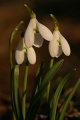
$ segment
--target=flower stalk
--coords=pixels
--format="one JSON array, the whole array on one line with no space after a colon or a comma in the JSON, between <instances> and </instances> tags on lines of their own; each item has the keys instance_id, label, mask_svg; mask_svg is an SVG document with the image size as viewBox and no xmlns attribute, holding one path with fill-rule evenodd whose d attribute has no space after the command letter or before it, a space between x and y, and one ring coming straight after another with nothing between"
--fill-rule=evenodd
<instances>
[{"instance_id":1,"label":"flower stalk","mask_svg":"<svg viewBox=\"0 0 80 120\"><path fill-rule=\"evenodd\" d=\"M16 120L18 119L15 119L19 117L18 114L19 116L18 112L17 114L18 108L17 104L18 106L18 102L17 99L18 101L17 97L19 96L15 95L19 93L17 92L19 92L17 87L18 87L18 81L19 71L18 73L19 69L18 67L20 66L17 67L17 68L16 67L13 62L13 52L12 54L13 41L16 35L17 31L19 31L19 27L23 24L23 21L20 21L17 25L12 32L10 36L9 43L9 54L10 68L10 79L11 89L11 93L12 107L13 111L12 109L13 113L13 119ZM15 72L15 69L18 69L16 70ZM15 83L16 81L17 83L17 84Z\"/></svg>"},{"instance_id":2,"label":"flower stalk","mask_svg":"<svg viewBox=\"0 0 80 120\"><path fill-rule=\"evenodd\" d=\"M54 22L54 25L58 26L58 22L56 18L53 14L50 14L50 15L52 18Z\"/></svg>"},{"instance_id":3,"label":"flower stalk","mask_svg":"<svg viewBox=\"0 0 80 120\"><path fill-rule=\"evenodd\" d=\"M19 28L23 23L23 21L20 21L17 25L12 32L10 36L9 43L9 52L10 62L11 70L13 67L13 61L12 58L13 60L12 56L13 58L12 53L13 41L15 36L17 32L18 30L19 32Z\"/></svg>"},{"instance_id":4,"label":"flower stalk","mask_svg":"<svg viewBox=\"0 0 80 120\"><path fill-rule=\"evenodd\" d=\"M28 5L24 4L24 5L26 8L30 16L30 18L36 18L36 14L32 11Z\"/></svg>"}]
</instances>

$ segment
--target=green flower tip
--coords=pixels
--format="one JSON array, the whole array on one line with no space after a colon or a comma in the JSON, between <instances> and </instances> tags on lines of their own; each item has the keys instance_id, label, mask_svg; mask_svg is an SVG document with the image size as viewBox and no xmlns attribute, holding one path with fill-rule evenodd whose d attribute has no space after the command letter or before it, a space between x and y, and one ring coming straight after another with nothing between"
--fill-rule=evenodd
<instances>
[{"instance_id":1,"label":"green flower tip","mask_svg":"<svg viewBox=\"0 0 80 120\"><path fill-rule=\"evenodd\" d=\"M31 18L36 18L36 14L32 11L28 5L24 4L25 8L26 7Z\"/></svg>"},{"instance_id":2,"label":"green flower tip","mask_svg":"<svg viewBox=\"0 0 80 120\"><path fill-rule=\"evenodd\" d=\"M36 18L36 14L32 11L31 15L29 16L32 18Z\"/></svg>"}]
</instances>

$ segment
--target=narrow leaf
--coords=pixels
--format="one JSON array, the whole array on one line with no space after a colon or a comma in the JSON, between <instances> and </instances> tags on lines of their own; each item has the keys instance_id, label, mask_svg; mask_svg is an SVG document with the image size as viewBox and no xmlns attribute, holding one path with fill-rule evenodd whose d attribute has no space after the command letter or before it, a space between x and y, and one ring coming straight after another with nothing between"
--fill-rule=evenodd
<instances>
[{"instance_id":1,"label":"narrow leaf","mask_svg":"<svg viewBox=\"0 0 80 120\"><path fill-rule=\"evenodd\" d=\"M54 97L52 103L51 112L50 116L50 120L56 120L56 117L57 107L59 99L60 96L63 88L68 79L70 78L73 72L74 71L72 71L68 73L59 84L54 95Z\"/></svg>"},{"instance_id":2,"label":"narrow leaf","mask_svg":"<svg viewBox=\"0 0 80 120\"><path fill-rule=\"evenodd\" d=\"M41 83L41 80L44 66L44 61L42 61L37 71L36 76L35 83L32 95L31 100L30 104L31 103L32 104L33 99L36 94L37 94L39 87ZM28 113L29 116L26 117L30 117L29 120L33 120L34 119L38 108L40 104L40 100L41 100L40 98L39 101L36 102L36 106L34 106L31 112L30 113L29 115ZM30 115L30 114L31 114L32 115Z\"/></svg>"},{"instance_id":3,"label":"narrow leaf","mask_svg":"<svg viewBox=\"0 0 80 120\"><path fill-rule=\"evenodd\" d=\"M43 79L38 91L36 95L35 95L33 100L31 104L30 105L27 116L29 115L34 107L34 105L35 107L37 102L40 98L42 94L43 96L43 92L49 81L52 80L52 79L56 74L61 66L63 62L63 60L61 60L58 62L52 67L51 68L47 73Z\"/></svg>"},{"instance_id":4,"label":"narrow leaf","mask_svg":"<svg viewBox=\"0 0 80 120\"><path fill-rule=\"evenodd\" d=\"M65 116L65 113L67 109L72 98L76 91L80 85L80 77L73 89L71 93L67 99L67 100L64 106L60 116L59 120L63 120Z\"/></svg>"},{"instance_id":5,"label":"narrow leaf","mask_svg":"<svg viewBox=\"0 0 80 120\"><path fill-rule=\"evenodd\" d=\"M32 96L33 98L34 96L38 91L37 88L39 89L40 83L41 80L44 67L44 61L42 61L37 71L36 76L35 83Z\"/></svg>"},{"instance_id":6,"label":"narrow leaf","mask_svg":"<svg viewBox=\"0 0 80 120\"><path fill-rule=\"evenodd\" d=\"M26 61L25 71L24 78L23 88L22 101L22 109L23 117L25 120L26 114L26 94L27 84L28 72L29 67L29 63Z\"/></svg>"}]
</instances>

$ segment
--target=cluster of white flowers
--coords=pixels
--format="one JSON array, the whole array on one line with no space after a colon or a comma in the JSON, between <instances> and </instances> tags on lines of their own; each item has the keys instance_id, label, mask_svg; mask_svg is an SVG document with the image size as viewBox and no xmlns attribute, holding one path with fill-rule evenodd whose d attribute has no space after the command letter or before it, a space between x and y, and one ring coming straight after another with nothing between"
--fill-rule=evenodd
<instances>
[{"instance_id":1,"label":"cluster of white flowers","mask_svg":"<svg viewBox=\"0 0 80 120\"><path fill-rule=\"evenodd\" d=\"M48 41L49 41L49 52L52 58L53 57L58 57L62 54L62 50L63 52L66 56L69 56L70 54L70 47L67 41L66 40L61 34L59 30L58 24L57 26L56 23L54 29L53 33L45 26L40 23L36 18L36 16L34 12L32 17L33 18L31 18L27 28L24 35L19 42L18 46L17 46L15 54L15 57L17 64L22 64L24 61L27 56L27 58L30 64L35 64L36 60L36 54L34 49L33 46L38 47L38 48L42 46L43 42L44 39Z\"/></svg>"}]
</instances>

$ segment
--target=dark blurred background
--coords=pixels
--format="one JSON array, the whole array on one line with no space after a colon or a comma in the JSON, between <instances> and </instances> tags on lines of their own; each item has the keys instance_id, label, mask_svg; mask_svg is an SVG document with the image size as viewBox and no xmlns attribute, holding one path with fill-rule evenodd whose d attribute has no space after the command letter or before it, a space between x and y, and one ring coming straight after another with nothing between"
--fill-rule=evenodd
<instances>
[{"instance_id":1,"label":"dark blurred background","mask_svg":"<svg viewBox=\"0 0 80 120\"><path fill-rule=\"evenodd\" d=\"M29 16L27 11L25 7L24 6L25 3L29 5L34 11L37 15L37 19L43 24L47 26L52 32L53 30L53 22L50 16L51 13L55 15L58 20L60 29L60 31L65 38L66 38L69 43L71 47L71 55L68 57L66 57L63 53L60 58L56 59L55 57L55 61L57 61L63 58L64 59L64 63L58 74L59 76L63 76L69 71L74 68L78 68L77 69L73 76L71 80L71 85L74 85L80 75L80 5L79 0L30 0L22 0L24 1L18 0L0 0L0 118L1 120L5 120L9 119L10 115L11 106L10 89L10 74L9 55L9 41L10 35L15 26L22 20L24 21L24 25L22 25L22 29L25 30L28 24L29 20ZM45 40L44 44L46 44L39 49L35 48L37 56L37 63L34 65L30 65L29 73L28 90L27 95L28 99L30 99L34 83L35 73L38 66L42 59L44 59L46 60L46 64L48 64L51 57L50 56L48 50L48 44ZM24 73L24 65L25 64L21 65L20 76L20 93L22 89L22 81ZM20 32L19 32L16 37L14 42L13 49L13 60L14 58L14 54L16 46L20 38ZM79 99L80 98L79 91L80 91L79 89L76 95Z\"/></svg>"}]
</instances>

